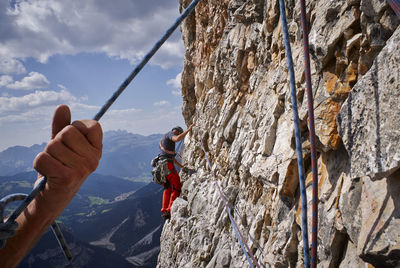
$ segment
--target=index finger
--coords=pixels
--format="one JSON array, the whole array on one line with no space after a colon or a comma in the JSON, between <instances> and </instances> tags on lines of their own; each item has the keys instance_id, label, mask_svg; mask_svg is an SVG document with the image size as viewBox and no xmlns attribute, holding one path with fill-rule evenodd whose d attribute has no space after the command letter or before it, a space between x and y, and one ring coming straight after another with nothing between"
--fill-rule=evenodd
<instances>
[{"instance_id":1,"label":"index finger","mask_svg":"<svg viewBox=\"0 0 400 268\"><path fill-rule=\"evenodd\" d=\"M101 126L97 121L93 120L80 120L72 122L74 123L71 124L78 129L87 139L92 146L98 149L102 149L102 139L103 135Z\"/></svg>"}]
</instances>

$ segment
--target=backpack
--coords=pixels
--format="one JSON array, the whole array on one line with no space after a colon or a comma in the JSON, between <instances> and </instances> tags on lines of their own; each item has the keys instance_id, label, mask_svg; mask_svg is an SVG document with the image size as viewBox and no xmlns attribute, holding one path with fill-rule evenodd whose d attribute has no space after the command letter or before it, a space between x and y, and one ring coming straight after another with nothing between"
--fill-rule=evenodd
<instances>
[{"instance_id":1,"label":"backpack","mask_svg":"<svg viewBox=\"0 0 400 268\"><path fill-rule=\"evenodd\" d=\"M167 181L166 176L170 174L170 172L168 168L168 158L158 156L151 161L151 166L153 167L152 171L153 179L154 182L161 185L165 184Z\"/></svg>"}]
</instances>

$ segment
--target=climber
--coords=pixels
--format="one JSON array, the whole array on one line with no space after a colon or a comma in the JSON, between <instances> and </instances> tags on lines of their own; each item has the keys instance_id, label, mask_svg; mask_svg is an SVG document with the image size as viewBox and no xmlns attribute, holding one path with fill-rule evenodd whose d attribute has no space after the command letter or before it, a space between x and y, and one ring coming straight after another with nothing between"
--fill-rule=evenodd
<instances>
[{"instance_id":1,"label":"climber","mask_svg":"<svg viewBox=\"0 0 400 268\"><path fill-rule=\"evenodd\" d=\"M41 235L47 228L64 209L75 195L86 178L97 168L102 152L102 130L100 125L97 121L91 120L81 120L70 123L71 115L68 106L62 105L56 109L53 117L52 128L52 136L44 151L38 154L35 159L33 165L35 169L39 172L37 183L43 176L47 176L47 182L44 189L33 200L22 214L17 218L16 223L12 223L11 237L7 239L4 248L0 249L0 267L5 268L12 267L16 267L17 265L35 244Z\"/></svg>"},{"instance_id":2,"label":"climber","mask_svg":"<svg viewBox=\"0 0 400 268\"><path fill-rule=\"evenodd\" d=\"M175 127L170 131L165 134L161 140L159 145L160 149L159 154L159 158L168 158L168 169L170 172L166 177L167 181L164 185L164 189L162 203L161 216L166 220L170 218L171 207L175 199L180 195L181 189L181 184L179 175L175 168L174 163L182 169L185 165L178 162L175 158L175 143L180 141L184 139L185 137L191 130L194 125L192 123L189 127L185 132L180 126Z\"/></svg>"}]
</instances>

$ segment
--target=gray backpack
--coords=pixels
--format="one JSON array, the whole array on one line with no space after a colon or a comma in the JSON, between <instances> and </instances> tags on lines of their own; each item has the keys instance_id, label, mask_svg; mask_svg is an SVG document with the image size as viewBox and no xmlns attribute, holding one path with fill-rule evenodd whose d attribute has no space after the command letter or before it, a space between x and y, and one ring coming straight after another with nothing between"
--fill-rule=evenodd
<instances>
[{"instance_id":1,"label":"gray backpack","mask_svg":"<svg viewBox=\"0 0 400 268\"><path fill-rule=\"evenodd\" d=\"M168 158L158 156L151 161L151 165L153 168L152 173L153 177L153 181L158 184L163 185L167 182L166 176L170 174L170 172L168 169Z\"/></svg>"}]
</instances>

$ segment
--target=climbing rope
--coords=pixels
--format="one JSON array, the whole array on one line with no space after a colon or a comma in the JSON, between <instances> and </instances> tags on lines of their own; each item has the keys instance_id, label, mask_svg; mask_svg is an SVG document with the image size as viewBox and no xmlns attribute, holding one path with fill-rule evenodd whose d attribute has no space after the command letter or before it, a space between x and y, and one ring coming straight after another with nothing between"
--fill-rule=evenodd
<instances>
[{"instance_id":1,"label":"climbing rope","mask_svg":"<svg viewBox=\"0 0 400 268\"><path fill-rule=\"evenodd\" d=\"M317 266L318 226L318 176L317 155L315 143L316 139L315 134L314 111L311 77L310 58L308 34L309 32L307 20L306 15L306 9L305 0L300 0L301 8L301 21L303 32L303 49L305 68L305 77L307 93L308 105L308 112L309 126L310 140L311 154L312 172L313 176L312 185L312 242L311 263L311 267L314 268Z\"/></svg>"},{"instance_id":2,"label":"climbing rope","mask_svg":"<svg viewBox=\"0 0 400 268\"><path fill-rule=\"evenodd\" d=\"M111 97L101 108L99 112L94 116L93 120L99 121L105 113L120 95L146 64L164 43L185 18L191 14L200 0L193 0L191 3L178 18L175 22L166 32L161 38L145 56L132 72L127 79L123 82L115 93ZM16 220L19 215L23 212L30 203L45 186L47 179L46 177L43 177L29 195L25 199L12 214L4 224L3 220L0 224L0 249L4 247L6 239L13 235L13 233L16 228Z\"/></svg>"},{"instance_id":3,"label":"climbing rope","mask_svg":"<svg viewBox=\"0 0 400 268\"><path fill-rule=\"evenodd\" d=\"M299 179L300 190L302 205L302 231L303 247L305 268L310 268L309 258L310 259L309 253L307 219L307 198L305 186L304 165L302 151L301 136L297 103L296 93L295 78L293 61L292 56L286 17L286 10L284 0L279 0L281 19L286 52L286 57L289 70L290 84L292 106L295 136Z\"/></svg>"},{"instance_id":4,"label":"climbing rope","mask_svg":"<svg viewBox=\"0 0 400 268\"><path fill-rule=\"evenodd\" d=\"M201 141L200 134L200 132L198 132L198 140L202 150L203 150L209 169L214 178L214 182L219 192L221 198L223 202L234 230L239 241L241 247L244 253L249 264L252 268L254 268L253 264L257 265L255 266L259 268L260 268L260 266L258 262L255 258L252 252L247 245L247 243L244 243L245 240L238 227L236 222L231 214L231 210L228 204L227 200L220 187L217 181L217 179L213 169L207 155L207 153Z\"/></svg>"},{"instance_id":5,"label":"climbing rope","mask_svg":"<svg viewBox=\"0 0 400 268\"><path fill-rule=\"evenodd\" d=\"M390 5L394 11L397 15L399 18L400 16L400 0L387 0L387 1Z\"/></svg>"},{"instance_id":6,"label":"climbing rope","mask_svg":"<svg viewBox=\"0 0 400 268\"><path fill-rule=\"evenodd\" d=\"M163 44L186 17L190 15L193 11L200 0L194 0L185 10L181 15L175 22L166 32L162 37L145 56L142 60L132 72L126 80L122 83L118 89L100 110L93 119L94 120L98 121L119 96L136 76L146 64Z\"/></svg>"}]
</instances>

